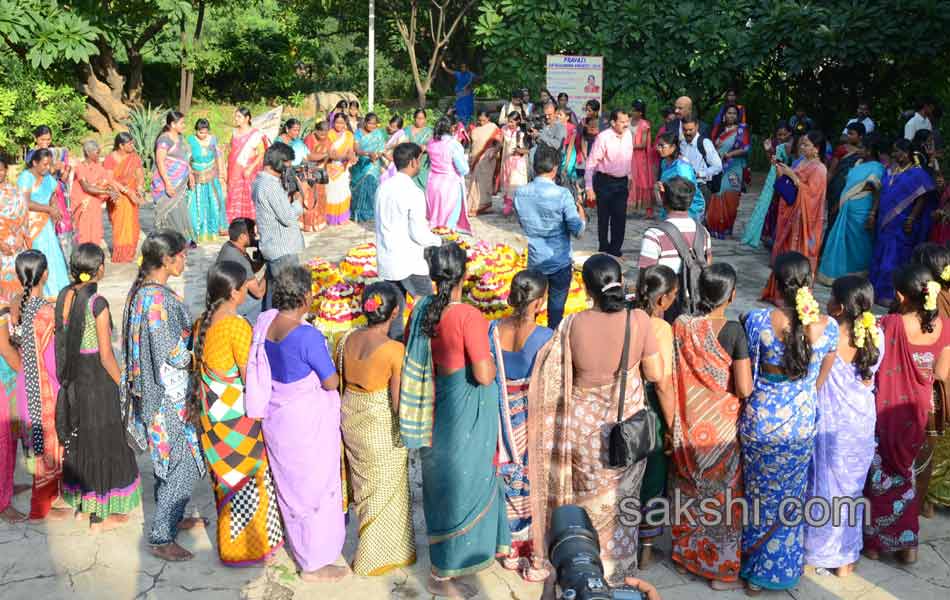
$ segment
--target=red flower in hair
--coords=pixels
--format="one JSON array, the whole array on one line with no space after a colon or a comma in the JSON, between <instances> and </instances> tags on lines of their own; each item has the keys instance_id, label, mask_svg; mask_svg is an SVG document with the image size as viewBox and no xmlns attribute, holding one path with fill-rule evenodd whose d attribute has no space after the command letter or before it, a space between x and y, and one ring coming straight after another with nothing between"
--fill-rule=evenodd
<instances>
[{"instance_id":1,"label":"red flower in hair","mask_svg":"<svg viewBox=\"0 0 950 600\"><path fill-rule=\"evenodd\" d=\"M369 313L374 312L379 308L381 304L381 300L378 295L374 294L364 302L364 311Z\"/></svg>"}]
</instances>

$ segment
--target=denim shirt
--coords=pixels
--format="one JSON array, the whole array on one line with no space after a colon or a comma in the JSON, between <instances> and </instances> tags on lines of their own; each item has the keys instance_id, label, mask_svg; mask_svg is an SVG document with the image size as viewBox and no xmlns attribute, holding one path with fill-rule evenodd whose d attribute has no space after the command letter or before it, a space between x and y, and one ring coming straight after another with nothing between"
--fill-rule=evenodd
<instances>
[{"instance_id":1,"label":"denim shirt","mask_svg":"<svg viewBox=\"0 0 950 600\"><path fill-rule=\"evenodd\" d=\"M579 237L585 227L585 223L580 219L571 193L565 188L557 185L548 177L537 177L530 183L519 188L515 193L514 202L520 223L528 240L528 268L550 275L572 265L570 236Z\"/></svg>"}]
</instances>

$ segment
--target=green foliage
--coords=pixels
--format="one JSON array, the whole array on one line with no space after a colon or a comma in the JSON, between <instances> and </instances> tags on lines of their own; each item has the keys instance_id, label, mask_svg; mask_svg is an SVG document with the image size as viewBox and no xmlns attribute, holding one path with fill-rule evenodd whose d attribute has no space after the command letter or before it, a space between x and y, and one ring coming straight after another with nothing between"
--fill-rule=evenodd
<instances>
[{"instance_id":1,"label":"green foliage","mask_svg":"<svg viewBox=\"0 0 950 600\"><path fill-rule=\"evenodd\" d=\"M71 7L51 0L0 0L0 38L34 68L47 69L56 62L63 61L75 63L84 61L98 52L95 43L101 31L87 20L73 11Z\"/></svg>"},{"instance_id":2,"label":"green foliage","mask_svg":"<svg viewBox=\"0 0 950 600\"><path fill-rule=\"evenodd\" d=\"M156 142L163 128L166 109L160 106L154 107L147 105L139 107L133 107L124 123L133 139L136 148L144 164L146 171L150 171L154 164L154 152Z\"/></svg>"},{"instance_id":3,"label":"green foliage","mask_svg":"<svg viewBox=\"0 0 950 600\"><path fill-rule=\"evenodd\" d=\"M841 119L852 113L859 97L870 99L876 117L890 127L896 126L897 114L916 93L939 93L949 100L950 50L950 11L941 10L933 0L872 1L748 0L686 0L673 4L641 0L562 0L554 12L546 0L483 0L475 27L475 38L485 51L486 79L509 88L528 84L536 90L544 81L544 55L559 53L605 56L605 99L608 103L628 99L630 90L652 89L652 95L668 103L680 95L691 95L706 119L711 119L725 89L739 85L753 126L766 133L778 117L789 115L794 103L803 102L826 129L839 128Z\"/></svg>"},{"instance_id":4,"label":"green foliage","mask_svg":"<svg viewBox=\"0 0 950 600\"><path fill-rule=\"evenodd\" d=\"M54 131L56 144L75 147L88 132L82 120L85 104L84 100L73 88L63 85L53 85L45 81L40 73L16 61L0 59L0 71L6 72L4 78L0 80L0 150L18 157L33 143L32 130L39 125L47 125Z\"/></svg>"}]
</instances>

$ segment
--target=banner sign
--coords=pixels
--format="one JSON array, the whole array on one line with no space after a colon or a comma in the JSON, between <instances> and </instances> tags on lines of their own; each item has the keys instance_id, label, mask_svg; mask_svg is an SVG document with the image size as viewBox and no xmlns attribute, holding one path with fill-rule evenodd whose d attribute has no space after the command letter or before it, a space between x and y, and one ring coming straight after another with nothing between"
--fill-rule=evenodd
<instances>
[{"instance_id":1,"label":"banner sign","mask_svg":"<svg viewBox=\"0 0 950 600\"><path fill-rule=\"evenodd\" d=\"M283 106L279 106L265 113L260 114L252 119L252 127L256 128L266 135L269 140L274 141L278 136L282 121Z\"/></svg>"},{"instance_id":2,"label":"banner sign","mask_svg":"<svg viewBox=\"0 0 950 600\"><path fill-rule=\"evenodd\" d=\"M556 99L557 95L562 92L567 93L569 97L569 106L580 118L584 113L584 106L588 100L594 99L602 103L603 75L603 56L582 56L548 55L546 63L546 76L547 88Z\"/></svg>"}]
</instances>

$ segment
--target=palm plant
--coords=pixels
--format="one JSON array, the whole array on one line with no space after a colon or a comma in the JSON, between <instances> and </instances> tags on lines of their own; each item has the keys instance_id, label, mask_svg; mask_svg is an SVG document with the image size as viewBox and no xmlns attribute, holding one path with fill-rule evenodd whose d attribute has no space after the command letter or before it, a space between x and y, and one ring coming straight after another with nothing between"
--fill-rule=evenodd
<instances>
[{"instance_id":1,"label":"palm plant","mask_svg":"<svg viewBox=\"0 0 950 600\"><path fill-rule=\"evenodd\" d=\"M166 111L161 105L153 108L150 104L145 106L137 106L132 108L128 117L123 122L132 137L147 173L153 169L155 145L164 125L163 118Z\"/></svg>"}]
</instances>

